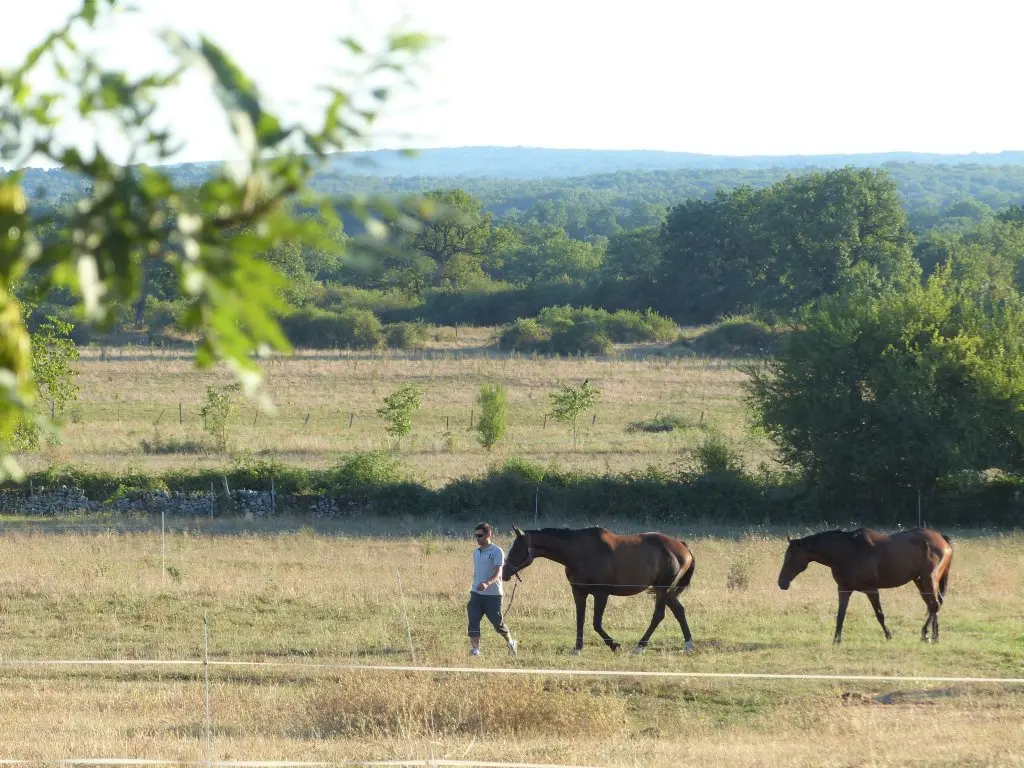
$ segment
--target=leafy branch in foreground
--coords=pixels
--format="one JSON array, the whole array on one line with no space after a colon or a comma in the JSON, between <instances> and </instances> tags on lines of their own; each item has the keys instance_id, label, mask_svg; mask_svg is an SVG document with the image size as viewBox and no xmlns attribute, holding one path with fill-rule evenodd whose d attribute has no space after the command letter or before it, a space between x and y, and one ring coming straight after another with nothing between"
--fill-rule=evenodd
<instances>
[{"instance_id":1,"label":"leafy branch in foreground","mask_svg":"<svg viewBox=\"0 0 1024 768\"><path fill-rule=\"evenodd\" d=\"M380 198L321 199L312 193L308 181L328 156L365 141L393 87L410 83L410 71L431 41L418 33L393 33L376 55L355 39L341 40L345 53L358 64L354 82L366 83L366 91L331 82L322 87L329 100L317 129L289 122L269 109L254 83L222 48L203 35L193 40L169 30L160 38L174 65L139 76L109 66L80 45L80 38L119 18L119 0L84 0L79 10L31 51L20 66L0 72L0 164L14 171L0 178L0 396L0 444L6 441L35 400L25 319L14 295L18 286L31 281L38 296L62 287L74 293L82 317L108 328L117 306L138 300L148 271L169 267L187 304L178 324L200 335L195 361L202 368L221 360L233 370L248 395L255 394L262 379L255 356L270 350L291 351L276 319L288 307L279 295L285 279L262 255L288 241L332 251L341 247L332 235L341 208L361 217L370 233L382 237L394 229L414 231L432 209L413 200L404 210ZM146 164L168 161L181 147L173 132L155 118L163 97L182 85L189 72L206 76L229 126L237 160L195 188L180 186L163 169ZM21 181L28 162L56 164L88 181L92 195L77 202L66 225L56 228L32 217ZM4 456L0 474L22 476L10 456ZM60 128L74 121L75 144L64 143ZM44 91L33 83L47 74L57 85ZM317 218L294 214L292 204L320 213Z\"/></svg>"}]
</instances>

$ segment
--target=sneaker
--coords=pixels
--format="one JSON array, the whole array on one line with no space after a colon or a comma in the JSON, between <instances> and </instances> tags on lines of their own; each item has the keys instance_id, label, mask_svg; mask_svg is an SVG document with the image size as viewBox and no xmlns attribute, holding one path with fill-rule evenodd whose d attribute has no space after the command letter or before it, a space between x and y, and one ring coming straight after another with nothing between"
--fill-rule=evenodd
<instances>
[{"instance_id":1,"label":"sneaker","mask_svg":"<svg viewBox=\"0 0 1024 768\"><path fill-rule=\"evenodd\" d=\"M472 648L470 652L471 657L472 656L479 656L480 654L480 649L478 648Z\"/></svg>"},{"instance_id":2,"label":"sneaker","mask_svg":"<svg viewBox=\"0 0 1024 768\"><path fill-rule=\"evenodd\" d=\"M508 642L508 647L510 655L515 656L517 655L517 642L514 638Z\"/></svg>"}]
</instances>

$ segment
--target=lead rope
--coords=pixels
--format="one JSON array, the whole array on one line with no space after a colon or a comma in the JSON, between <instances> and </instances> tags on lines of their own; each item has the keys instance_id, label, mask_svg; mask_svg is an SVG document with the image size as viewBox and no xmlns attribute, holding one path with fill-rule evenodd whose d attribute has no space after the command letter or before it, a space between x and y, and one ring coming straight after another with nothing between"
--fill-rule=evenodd
<instances>
[{"instance_id":1,"label":"lead rope","mask_svg":"<svg viewBox=\"0 0 1024 768\"><path fill-rule=\"evenodd\" d=\"M514 603L516 592L518 585L522 580L518 573L515 573L516 581L513 585L507 608L503 608L502 615L503 620L507 618Z\"/></svg>"}]
</instances>

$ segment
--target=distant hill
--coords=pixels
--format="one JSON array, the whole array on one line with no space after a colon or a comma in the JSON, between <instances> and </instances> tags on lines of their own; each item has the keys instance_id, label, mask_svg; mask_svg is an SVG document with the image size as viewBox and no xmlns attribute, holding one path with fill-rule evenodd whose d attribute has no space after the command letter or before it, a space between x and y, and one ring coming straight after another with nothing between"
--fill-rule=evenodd
<instances>
[{"instance_id":1,"label":"distant hill","mask_svg":"<svg viewBox=\"0 0 1024 768\"><path fill-rule=\"evenodd\" d=\"M517 179L560 178L627 171L744 169L749 170L832 168L852 165L860 167L881 166L892 163L915 163L933 165L1024 165L1024 151L1011 151L996 153L944 154L904 152L838 155L732 156L641 150L600 150L515 147L462 147L420 150L413 158L391 150L347 153L332 160L331 168L354 174L379 176L482 177Z\"/></svg>"},{"instance_id":2,"label":"distant hill","mask_svg":"<svg viewBox=\"0 0 1024 768\"><path fill-rule=\"evenodd\" d=\"M951 155L905 152L842 155L770 156L725 156L653 151L573 150L518 147L466 147L423 150L411 158L392 150L336 154L314 180L313 187L326 194L365 193L399 194L457 185L481 197L491 210L527 209L540 199L601 198L621 207L628 200L669 206L689 197L709 198L717 189L731 189L743 183L758 187L776 182L789 173L848 166L885 167L895 179L909 207L927 206L940 207L963 196L972 196L996 208L1024 200L1024 151ZM25 175L26 190L35 204L45 206L64 196L74 198L86 191L83 181L59 169L28 169ZM217 167L215 163L189 163L166 166L169 173L178 183L199 184Z\"/></svg>"}]
</instances>

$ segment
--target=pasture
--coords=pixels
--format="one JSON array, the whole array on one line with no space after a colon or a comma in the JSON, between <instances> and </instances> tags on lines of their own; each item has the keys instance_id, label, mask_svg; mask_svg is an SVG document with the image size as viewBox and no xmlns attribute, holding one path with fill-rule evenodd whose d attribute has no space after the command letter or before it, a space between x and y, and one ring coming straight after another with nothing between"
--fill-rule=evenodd
<instances>
[{"instance_id":1,"label":"pasture","mask_svg":"<svg viewBox=\"0 0 1024 768\"><path fill-rule=\"evenodd\" d=\"M0 541L1 753L4 758L130 757L205 760L206 743L203 667L11 666L11 659L203 660L205 614L211 661L263 662L268 666L210 666L210 709L214 760L329 760L439 758L613 766L710 765L1002 765L1019 763L1024 752L1024 686L956 683L674 679L350 671L314 665L366 664L673 671L1020 677L1023 669L1024 537L952 530L955 555L939 645L922 644L917 635L926 610L912 587L882 593L893 641L885 642L864 595L853 596L841 650L830 646L837 595L829 573L814 565L784 593L774 585L786 543L781 531L668 531L686 539L696 556L696 575L683 596L697 651L682 656L680 631L670 619L662 623L644 657L609 653L589 627L582 657L569 656L575 633L571 595L559 566L539 559L525 573L507 620L521 646L513 660L485 621L481 658L467 657L465 607L472 542L467 530L414 530L387 520L309 525L304 521L177 521L166 539L166 573L161 572L161 537L143 521L99 530L71 519L37 525L7 523ZM649 621L652 600L646 595L610 600L604 626L630 649ZM507 551L511 521L501 521L497 542Z\"/></svg>"},{"instance_id":2,"label":"pasture","mask_svg":"<svg viewBox=\"0 0 1024 768\"><path fill-rule=\"evenodd\" d=\"M787 535L809 532L721 527L665 531L687 540L697 560L693 584L682 596L697 650L684 657L678 624L667 616L642 657L627 654L649 623L653 602L648 595L610 600L603 624L624 650L612 655L588 625L582 657L569 656L575 634L573 601L560 566L538 559L523 575L508 621L521 652L512 660L485 620L481 658L468 658L465 606L471 571L471 523L388 519L171 519L165 540L153 518L11 518L0 520L0 759L125 758L207 759L204 617L208 622L210 755L217 760L345 760L439 758L605 766L939 765L1018 765L1024 752L1024 686L998 684L433 673L342 669L332 665L419 665L478 668L967 677L1024 677L1024 536L1017 532L949 530L955 550L939 645L918 640L926 608L911 586L883 592L882 602L894 639L887 643L863 594L852 599L840 650L832 647L836 588L827 570L813 565L785 593L775 586ZM410 380L425 388L424 403L398 453L420 481L436 486L516 455L590 473L615 472L683 462L705 434L714 429L754 468L771 457L770 445L750 431L742 406L742 375L733 361L675 356L663 350L625 349L613 360L484 355L487 329L459 329L459 339L420 353L309 352L266 363L274 416L245 405L230 427L231 454L144 451L142 446L196 443L204 439L198 414L208 384L228 381L222 372L197 372L187 354L147 349L84 349L79 363L81 392L61 444L22 458L29 469L57 462L115 470L218 466L245 452L296 465L329 467L349 451L387 448L390 442L374 412L386 395ZM565 426L544 420L550 390L586 378L603 390L602 401L575 448ZM479 386L494 380L509 387L508 438L489 455L468 428ZM20 663L63 659L188 661L184 666L81 666ZM665 415L680 417L685 427L671 432L631 432L630 423ZM624 521L545 519L541 525L604 524L618 531L639 530ZM491 519L507 552L512 524L528 527L533 520Z\"/></svg>"},{"instance_id":3,"label":"pasture","mask_svg":"<svg viewBox=\"0 0 1024 768\"><path fill-rule=\"evenodd\" d=\"M230 423L230 451L272 456L284 463L314 467L333 465L346 451L388 449L392 444L376 411L385 397L406 382L416 383L425 390L421 407L413 418L412 434L402 440L398 454L424 484L438 486L453 478L480 472L512 455L592 473L619 472L655 465L666 468L685 457L710 429L716 429L756 470L757 462L770 459L770 444L750 432L741 400L744 375L734 367L737 361L662 354L664 347L623 349L617 359L523 357L483 353L490 329L459 329L459 341L451 339L421 353L304 351L265 363L267 390L278 410L275 414L258 413L256 407L246 403ZM171 451L170 446L204 441L200 411L208 385L228 382L224 371L197 371L187 353L138 347L107 349L83 348L78 368L81 391L64 432L62 444L24 457L25 466L32 469L57 461L79 466L156 471L173 467L222 465L230 457L205 451ZM577 385L587 378L603 392L597 410L584 416L579 444L575 448L568 428L544 416L551 406L548 396L561 383ZM509 417L507 437L490 453L479 445L469 423L480 416L476 400L481 384L497 381L508 387ZM678 416L686 426L669 432L630 431L629 424L658 416ZM167 450L146 453L145 445L164 446Z\"/></svg>"}]
</instances>

